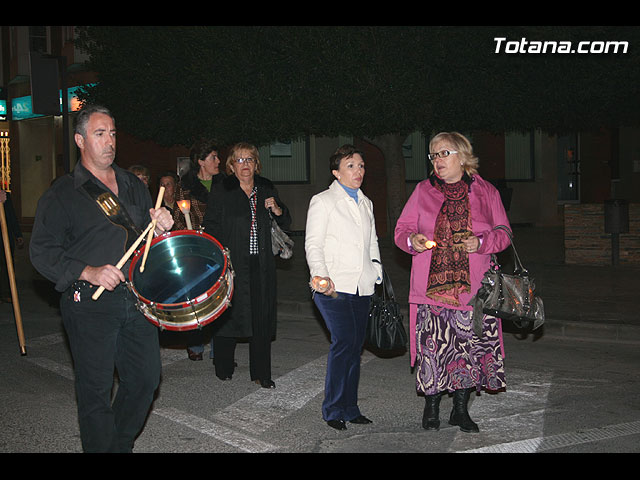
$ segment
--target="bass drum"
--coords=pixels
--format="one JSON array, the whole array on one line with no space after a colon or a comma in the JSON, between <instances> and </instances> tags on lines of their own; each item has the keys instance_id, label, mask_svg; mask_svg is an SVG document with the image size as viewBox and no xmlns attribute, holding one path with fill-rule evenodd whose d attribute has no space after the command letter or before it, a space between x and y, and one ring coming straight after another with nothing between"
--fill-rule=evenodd
<instances>
[{"instance_id":1,"label":"bass drum","mask_svg":"<svg viewBox=\"0 0 640 480\"><path fill-rule=\"evenodd\" d=\"M143 273L139 271L146 246L135 253L129 269L129 287L136 296L139 310L154 324L163 329L174 331L185 331L200 328L214 321L229 307L233 292L233 272L228 251L213 237L201 231L182 230L166 233L152 240Z\"/></svg>"}]
</instances>

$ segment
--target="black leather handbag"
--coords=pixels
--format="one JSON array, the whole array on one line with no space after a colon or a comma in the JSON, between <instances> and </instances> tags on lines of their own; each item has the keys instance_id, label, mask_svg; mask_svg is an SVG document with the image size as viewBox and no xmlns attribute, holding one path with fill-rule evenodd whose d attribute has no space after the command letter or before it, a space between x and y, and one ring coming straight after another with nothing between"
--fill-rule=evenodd
<instances>
[{"instance_id":1,"label":"black leather handbag","mask_svg":"<svg viewBox=\"0 0 640 480\"><path fill-rule=\"evenodd\" d=\"M369 346L379 350L390 351L405 349L407 344L407 334L403 324L403 316L396 300L391 282L383 267L382 269L383 279L381 288L382 294L380 295L376 292L372 295L372 300L366 332L365 343Z\"/></svg>"},{"instance_id":2,"label":"black leather handbag","mask_svg":"<svg viewBox=\"0 0 640 480\"><path fill-rule=\"evenodd\" d=\"M473 314L473 325L474 331L478 337L482 337L482 321L485 314L511 321L519 328L527 328L538 329L544 322L545 318L544 307L542 299L535 295L535 283L527 269L523 267L513 242L513 235L506 226L500 225L493 228L506 231L510 238L514 259L514 270L512 275L502 271L495 255L491 254L491 264L484 276L477 294L471 300L468 304L474 307Z\"/></svg>"}]
</instances>

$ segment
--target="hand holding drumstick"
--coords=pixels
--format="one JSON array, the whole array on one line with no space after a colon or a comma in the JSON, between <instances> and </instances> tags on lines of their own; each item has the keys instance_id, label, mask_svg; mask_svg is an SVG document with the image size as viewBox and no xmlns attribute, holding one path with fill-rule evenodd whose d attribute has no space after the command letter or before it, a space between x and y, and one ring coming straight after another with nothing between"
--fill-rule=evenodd
<instances>
[{"instance_id":1,"label":"hand holding drumstick","mask_svg":"<svg viewBox=\"0 0 640 480\"><path fill-rule=\"evenodd\" d=\"M87 281L92 284L100 286L92 296L92 300L97 300L105 289L113 290L118 284L125 281L125 279L121 269L138 247L148 233L150 238L154 229L160 233L170 230L173 225L173 219L166 208L151 208L150 213L152 220L143 232L115 266L111 265L105 265L98 267L86 266L79 279ZM161 188L161 192L159 192L158 199L161 200L164 188Z\"/></svg>"},{"instance_id":2,"label":"hand holding drumstick","mask_svg":"<svg viewBox=\"0 0 640 480\"><path fill-rule=\"evenodd\" d=\"M104 265L100 267L96 267L86 266L80 277L80 280L85 280L95 285L101 285L92 296L92 300L97 300L106 288L105 285L112 291L119 283L125 281L124 276L120 270L128 260L142 241L147 233L151 230L154 222L151 222L130 248L120 260L115 267L111 265Z\"/></svg>"}]
</instances>

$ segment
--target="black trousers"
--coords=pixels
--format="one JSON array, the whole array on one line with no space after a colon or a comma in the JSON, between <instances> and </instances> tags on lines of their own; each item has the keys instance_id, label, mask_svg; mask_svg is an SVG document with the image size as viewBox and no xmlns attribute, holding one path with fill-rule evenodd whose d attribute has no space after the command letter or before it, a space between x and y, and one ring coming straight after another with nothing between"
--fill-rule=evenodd
<instances>
[{"instance_id":1,"label":"black trousers","mask_svg":"<svg viewBox=\"0 0 640 480\"><path fill-rule=\"evenodd\" d=\"M250 255L250 286L252 335L249 340L250 372L251 380L271 381L271 342L272 338L269 317L264 315L259 276L259 261L257 255ZM234 372L234 356L238 338L213 335L213 346L215 354L215 375L222 379L230 378Z\"/></svg>"},{"instance_id":2,"label":"black trousers","mask_svg":"<svg viewBox=\"0 0 640 480\"><path fill-rule=\"evenodd\" d=\"M161 370L158 329L145 318L136 308L133 295L125 285L121 284L113 292L105 291L96 302L91 297L96 288L85 282L77 282L62 295L60 303L63 322L67 333L74 362L75 382L78 407L78 416L82 445L84 452L132 452L135 437L141 432L160 380ZM112 403L112 391L114 387L114 369L118 375L117 392Z\"/></svg>"}]
</instances>

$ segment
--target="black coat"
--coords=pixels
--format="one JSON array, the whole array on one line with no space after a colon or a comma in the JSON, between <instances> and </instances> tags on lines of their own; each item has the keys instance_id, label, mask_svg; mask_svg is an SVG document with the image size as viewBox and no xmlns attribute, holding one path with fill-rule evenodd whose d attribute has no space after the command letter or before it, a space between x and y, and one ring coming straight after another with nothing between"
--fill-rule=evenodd
<instances>
[{"instance_id":1,"label":"black coat","mask_svg":"<svg viewBox=\"0 0 640 480\"><path fill-rule=\"evenodd\" d=\"M249 259L249 242L251 223L251 214L249 198L242 189L236 175L231 175L212 187L208 200L209 205L206 210L203 222L206 232L218 240L224 247L229 249L232 266L235 273L234 282L234 291L230 307L215 322L215 335L227 337L252 337L251 316L251 295L256 295L256 291L250 294ZM276 310L277 300L275 260L272 249L269 211L264 208L265 198L274 197L283 212L280 217L273 216L284 231L290 227L291 221L289 210L282 202L274 185L270 180L256 175L253 180L258 192L257 203L257 227L260 267L259 272L261 289L260 296L262 319L270 325L271 335L275 335L277 314Z\"/></svg>"}]
</instances>

